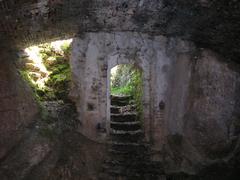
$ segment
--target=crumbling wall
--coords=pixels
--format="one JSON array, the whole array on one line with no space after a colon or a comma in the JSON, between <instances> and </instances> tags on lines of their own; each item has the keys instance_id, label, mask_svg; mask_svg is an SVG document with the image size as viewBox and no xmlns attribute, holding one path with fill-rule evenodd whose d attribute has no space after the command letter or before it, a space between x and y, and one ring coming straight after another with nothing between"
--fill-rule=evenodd
<instances>
[{"instance_id":1,"label":"crumbling wall","mask_svg":"<svg viewBox=\"0 0 240 180\"><path fill-rule=\"evenodd\" d=\"M78 119L80 123L78 131L94 141L105 141L108 132L109 112L109 70L115 65L123 63L134 63L143 70L144 92L144 127L146 139L150 142L154 160L163 162L164 170L167 174L182 172L193 174L202 173L202 169L206 169L205 174L213 171L207 167L212 167L217 174L223 172L224 168L230 172L231 168L239 168L239 162L240 142L239 138L240 130L239 114L240 110L240 75L237 64L228 63L218 55L208 50L195 48L192 43L175 38L168 38L161 36L153 36L130 32L118 32L114 33L88 33L74 39L71 61L72 75L72 86L71 97L76 103L79 115ZM6 159L8 163L13 163L6 156L13 147L17 146L23 136L24 130L31 125L38 110L30 90L21 79L14 64L15 53L7 45L0 48L1 59L0 78L0 159ZM99 158L102 163L105 157L105 146L101 144L94 151L87 154L82 164L92 164L87 176L91 176L92 173L98 174L100 163L95 166L95 160ZM68 158L76 159L79 149L74 146L78 140L83 148L81 152L86 152L90 146L94 149L95 145L91 146L93 142L88 140L87 145L81 144L83 140L77 136L69 150ZM83 158L81 154L74 164L79 168ZM17 160L9 169L22 166ZM43 152L47 154L49 150L47 145ZM33 156L33 161L42 151ZM35 178L38 170L31 175ZM25 147L33 146L21 146L23 153ZM101 150L101 159L97 156ZM59 166L65 168L62 162ZM26 153L22 154L31 154L31 150ZM62 173L57 171L56 176ZM15 156L12 151L13 158L21 155ZM71 155L73 150L76 155Z\"/></svg>"},{"instance_id":2,"label":"crumbling wall","mask_svg":"<svg viewBox=\"0 0 240 180\"><path fill-rule=\"evenodd\" d=\"M150 33L154 33L160 35L179 37L192 41L203 47L213 49L226 56L239 62L239 40L240 16L239 12L240 4L238 0L216 0L212 1L208 0L188 0L182 1L174 0L170 1L166 0L118 0L120 1L106 0L102 1L98 0L8 0L2 0L0 3L1 14L0 25L0 32L2 37L6 37L6 34L11 36L19 45L34 44L37 42L44 42L58 38L69 36L73 36L79 32L96 32L105 31L109 32L118 31L129 31Z\"/></svg>"},{"instance_id":3,"label":"crumbling wall","mask_svg":"<svg viewBox=\"0 0 240 180\"><path fill-rule=\"evenodd\" d=\"M108 125L110 116L109 111L110 107L109 94L110 89L109 82L111 68L118 64L132 63L138 66L143 72L143 107L144 111L143 113L145 136L148 141L152 141L155 145L160 147L164 143L164 139L166 126L166 122L175 122L174 117L170 116L172 112L170 108L177 113L181 113L182 109L177 109L174 105L170 106L170 102L173 104L179 100L184 99L185 90L189 85L186 81L186 88L182 88L180 80L177 87L173 81L174 77L179 76L185 78L181 76L181 72L187 72L192 69L181 62L185 61L190 64L191 57L181 55L187 54L192 51L191 44L178 39L169 39L162 36L150 36L146 34L117 32L119 33L88 33L79 38L75 38L73 42L73 49L72 53L71 64L73 75L73 84L71 93L72 99L76 102L79 114L79 119L81 123L79 130L91 139L104 139L106 133L104 130L108 131ZM175 91L180 91L179 99L175 100L170 92L172 88L178 89ZM163 103L163 109L159 108L160 103ZM178 106L182 106L181 102ZM98 131L97 127L101 128ZM186 66L188 69L184 69Z\"/></svg>"},{"instance_id":4,"label":"crumbling wall","mask_svg":"<svg viewBox=\"0 0 240 180\"><path fill-rule=\"evenodd\" d=\"M128 63L133 63L143 70L143 77L144 93L143 97L144 113L144 127L146 140L152 143L153 154L152 159L164 162L165 170L169 173L182 171L190 174L194 174L200 171L203 167L207 167L219 161L223 161L227 163L234 156L232 152L236 152L239 133L239 81L240 77L237 68L230 67L220 56L208 50L196 48L193 43L181 40L177 38L169 38L129 32L118 32L116 33L87 33L82 36L74 39L71 62L73 77L73 84L71 93L72 99L76 102L79 114L79 120L81 124L78 130L91 139L104 141L108 132L109 112L109 73L111 68L117 64Z\"/></svg>"},{"instance_id":5,"label":"crumbling wall","mask_svg":"<svg viewBox=\"0 0 240 180\"><path fill-rule=\"evenodd\" d=\"M168 126L168 132L166 135L166 141L162 155L166 170L169 173L184 172L190 174L202 173L203 177L208 175L209 170L206 168L211 167L213 172L221 174L224 169L229 169L228 173L233 173L234 168L230 165L237 162L236 154L239 150L239 117L240 108L239 104L240 100L239 94L240 88L240 74L236 66L224 62L220 56L210 50L200 49L192 55L192 59L186 64L183 59L178 62L187 65L188 69L183 70L179 69L176 71L177 75L174 79L174 89L171 93L173 104L170 109L172 118L167 120ZM181 87L184 94L180 95L177 86ZM175 111L180 107L182 111ZM200 171L205 168L205 172Z\"/></svg>"},{"instance_id":6,"label":"crumbling wall","mask_svg":"<svg viewBox=\"0 0 240 180\"><path fill-rule=\"evenodd\" d=\"M189 140L195 145L200 152L205 152L207 157L212 158L220 157L224 155L224 148L226 148L228 143L232 141L239 133L236 127L240 112L239 102L240 98L238 95L240 91L240 76L239 72L233 70L227 63L223 63L219 61L221 58L213 52L204 49L201 53L193 68L188 108L187 116L184 123L185 127L184 130L185 134L189 136Z\"/></svg>"}]
</instances>

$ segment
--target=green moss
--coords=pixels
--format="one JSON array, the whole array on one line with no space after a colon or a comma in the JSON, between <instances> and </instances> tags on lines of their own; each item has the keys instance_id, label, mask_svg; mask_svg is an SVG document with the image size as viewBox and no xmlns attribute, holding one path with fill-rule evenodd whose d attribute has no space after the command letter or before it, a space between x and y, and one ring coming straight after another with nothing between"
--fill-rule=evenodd
<instances>
[{"instance_id":1,"label":"green moss","mask_svg":"<svg viewBox=\"0 0 240 180\"><path fill-rule=\"evenodd\" d=\"M56 50L52 47L50 43L46 43L38 46L39 49L40 47L40 53L39 55L42 59L43 65L45 66L49 73L48 79L44 84L43 88L39 88L37 84L33 83L38 80L39 77L40 76L36 77L36 73L41 74L40 70L35 70L33 74L29 72L33 71L29 66L24 68L20 71L23 78L24 79L29 83L33 90L35 96L37 100L41 102L44 101L48 101L59 100L68 101L69 85L71 78L71 73L69 63L70 46L69 43L64 43L61 47L62 51Z\"/></svg>"},{"instance_id":2,"label":"green moss","mask_svg":"<svg viewBox=\"0 0 240 180\"><path fill-rule=\"evenodd\" d=\"M37 85L33 83L28 70L19 70L21 76L23 80L27 82L31 88L33 92L34 97L35 99L38 103L42 101L42 98L41 98L44 93L44 90L40 89Z\"/></svg>"},{"instance_id":3,"label":"green moss","mask_svg":"<svg viewBox=\"0 0 240 180\"><path fill-rule=\"evenodd\" d=\"M114 95L131 95L132 93L131 94L132 91L131 86L126 86L122 87L112 87L111 90L111 94Z\"/></svg>"},{"instance_id":4,"label":"green moss","mask_svg":"<svg viewBox=\"0 0 240 180\"><path fill-rule=\"evenodd\" d=\"M62 51L67 55L71 54L70 53L70 49L71 47L68 43L64 43L61 47Z\"/></svg>"},{"instance_id":5,"label":"green moss","mask_svg":"<svg viewBox=\"0 0 240 180\"><path fill-rule=\"evenodd\" d=\"M71 73L69 64L65 62L62 62L62 64L57 64L52 67L53 70L49 77L49 79L46 83L46 85L51 91L54 95L56 99L67 101L68 97L69 89L69 85L71 78Z\"/></svg>"}]
</instances>

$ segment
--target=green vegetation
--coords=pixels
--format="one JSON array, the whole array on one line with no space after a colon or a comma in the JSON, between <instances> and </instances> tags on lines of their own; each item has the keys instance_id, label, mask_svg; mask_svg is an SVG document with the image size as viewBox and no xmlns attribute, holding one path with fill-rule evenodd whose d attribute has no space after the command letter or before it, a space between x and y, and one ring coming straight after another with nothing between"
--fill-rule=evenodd
<instances>
[{"instance_id":1,"label":"green vegetation","mask_svg":"<svg viewBox=\"0 0 240 180\"><path fill-rule=\"evenodd\" d=\"M41 120L37 122L38 126L39 134L44 137L49 138L49 140L54 140L58 136L60 132L59 125L59 120L64 116L65 123L70 126L72 122L72 117L75 111L74 106L67 110L72 112L70 115L66 113L66 104L70 105L68 97L70 86L71 74L69 62L70 52L70 41L68 40L66 41L60 41L49 43L41 44L37 46L33 46L25 49L26 55L21 58L19 65L20 69L20 73L23 79L26 80L32 89L35 98L39 104ZM59 109L64 110L64 114L59 115L60 112Z\"/></svg>"},{"instance_id":2,"label":"green vegetation","mask_svg":"<svg viewBox=\"0 0 240 180\"><path fill-rule=\"evenodd\" d=\"M131 95L132 93L132 87L130 86L124 86L122 87L112 87L111 90L111 94L114 95Z\"/></svg>"},{"instance_id":3,"label":"green vegetation","mask_svg":"<svg viewBox=\"0 0 240 180\"><path fill-rule=\"evenodd\" d=\"M134 65L130 64L121 64L116 67L115 72L112 72L111 75L111 94L114 95L128 95L132 96L137 106L137 110L139 114L140 117L142 117L142 113L143 109L142 104L143 88L142 75L142 71L135 67Z\"/></svg>"},{"instance_id":4,"label":"green vegetation","mask_svg":"<svg viewBox=\"0 0 240 180\"><path fill-rule=\"evenodd\" d=\"M42 45L42 47L41 54L43 58L43 62L47 70L50 72L49 77L45 84L45 96L46 97L42 96L48 100L60 100L67 101L68 99L67 94L68 96L69 90L69 85L71 78L71 74L69 62L70 47L65 45L61 47L62 52L55 51L52 47L48 47L48 44L44 45Z\"/></svg>"},{"instance_id":5,"label":"green vegetation","mask_svg":"<svg viewBox=\"0 0 240 180\"><path fill-rule=\"evenodd\" d=\"M44 101L60 100L64 101L68 101L69 85L71 79L71 75L69 62L70 48L70 43L65 41L62 45L60 49L56 49L51 43L47 43L32 47L29 48L29 52L35 50L35 59L25 58L25 66L20 71L22 76L30 85L33 90L35 96L37 100L41 102Z\"/></svg>"}]
</instances>

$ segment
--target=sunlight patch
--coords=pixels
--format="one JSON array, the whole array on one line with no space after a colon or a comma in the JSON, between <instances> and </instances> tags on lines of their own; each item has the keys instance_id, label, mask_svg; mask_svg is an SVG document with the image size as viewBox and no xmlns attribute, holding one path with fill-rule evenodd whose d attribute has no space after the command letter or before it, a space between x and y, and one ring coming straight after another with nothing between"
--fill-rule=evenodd
<instances>
[{"instance_id":1,"label":"sunlight patch","mask_svg":"<svg viewBox=\"0 0 240 180\"><path fill-rule=\"evenodd\" d=\"M29 47L24 50L26 52L28 56L29 62L26 63L26 67L32 71L28 73L29 77L37 77L35 78L30 78L31 82L34 84L36 84L39 88L43 88L45 87L45 83L49 80L49 76L51 72L47 70L46 66L45 66L43 56L42 58L41 52L44 48L44 45L48 44L50 48L52 48L61 55L63 55L66 48L68 48L72 41L72 39L67 39L69 40L61 40L52 42ZM56 60L56 58L55 57L51 57L47 60L50 62L52 61L52 62ZM42 45L42 49L41 47Z\"/></svg>"}]
</instances>

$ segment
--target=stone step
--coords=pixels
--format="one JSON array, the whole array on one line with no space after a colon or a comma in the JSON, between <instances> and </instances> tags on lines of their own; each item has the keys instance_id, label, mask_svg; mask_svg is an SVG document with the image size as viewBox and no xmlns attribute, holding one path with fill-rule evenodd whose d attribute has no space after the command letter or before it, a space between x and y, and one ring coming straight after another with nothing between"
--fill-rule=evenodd
<instances>
[{"instance_id":1,"label":"stone step","mask_svg":"<svg viewBox=\"0 0 240 180\"><path fill-rule=\"evenodd\" d=\"M104 168L104 172L110 175L113 178L110 180L117 180L115 179L124 180L122 179L126 180L124 179L128 180L129 178L127 174L126 173L126 167L125 167L121 165L116 165L116 163L111 163L112 162L108 163L109 164L103 166Z\"/></svg>"},{"instance_id":2,"label":"stone step","mask_svg":"<svg viewBox=\"0 0 240 180\"><path fill-rule=\"evenodd\" d=\"M126 113L124 114L111 114L111 121L114 122L130 122L137 121L137 113Z\"/></svg>"},{"instance_id":3,"label":"stone step","mask_svg":"<svg viewBox=\"0 0 240 180\"><path fill-rule=\"evenodd\" d=\"M128 131L124 130L117 130L111 129L110 131L110 135L126 135L131 136L132 135L139 134L143 133L141 129Z\"/></svg>"},{"instance_id":4,"label":"stone step","mask_svg":"<svg viewBox=\"0 0 240 180\"><path fill-rule=\"evenodd\" d=\"M166 176L164 172L160 171L156 173L152 173L145 171L146 170L140 171L143 169L135 169L127 167L111 165L106 165L104 168L104 174L109 174L106 176L107 175L102 176L106 178L101 180L105 180L109 179L114 180L166 180Z\"/></svg>"},{"instance_id":5,"label":"stone step","mask_svg":"<svg viewBox=\"0 0 240 180\"><path fill-rule=\"evenodd\" d=\"M111 141L110 144L113 145L128 146L146 146L149 145L145 143L141 143L129 142L121 142Z\"/></svg>"},{"instance_id":6,"label":"stone step","mask_svg":"<svg viewBox=\"0 0 240 180\"><path fill-rule=\"evenodd\" d=\"M113 161L106 161L104 166L105 172L110 172L112 171L120 174L125 175L129 177L138 174L146 175L149 177L156 177L165 173L163 171L160 167L159 172L158 169L155 169L155 171L152 171L150 166L147 165L150 163L145 163L143 159L143 162L135 161L119 161L115 160Z\"/></svg>"},{"instance_id":7,"label":"stone step","mask_svg":"<svg viewBox=\"0 0 240 180\"><path fill-rule=\"evenodd\" d=\"M129 163L125 161L127 160L122 161L124 160L112 159L114 160L108 160L104 162L106 170L107 169L109 169L109 166L112 170L113 168L113 167L118 170L122 169L128 165Z\"/></svg>"},{"instance_id":8,"label":"stone step","mask_svg":"<svg viewBox=\"0 0 240 180\"><path fill-rule=\"evenodd\" d=\"M111 120L110 124L117 125L130 125L128 126L133 125L141 125L141 122L139 121L123 122L112 122Z\"/></svg>"},{"instance_id":9,"label":"stone step","mask_svg":"<svg viewBox=\"0 0 240 180\"><path fill-rule=\"evenodd\" d=\"M164 175L164 168L161 166L157 167L153 167L151 161L141 160L142 159L135 160L135 161L131 159L127 160L126 159L120 160L115 160L117 159L113 160L106 161L103 167L108 171L110 169L115 171L124 172L126 173L127 171L131 172L139 172L148 176L157 177Z\"/></svg>"},{"instance_id":10,"label":"stone step","mask_svg":"<svg viewBox=\"0 0 240 180\"><path fill-rule=\"evenodd\" d=\"M100 172L98 178L98 180L111 180L115 178L111 176L110 177L108 173L104 171L105 172Z\"/></svg>"},{"instance_id":11,"label":"stone step","mask_svg":"<svg viewBox=\"0 0 240 180\"><path fill-rule=\"evenodd\" d=\"M136 105L127 105L125 106L111 106L110 109L111 114L122 114L131 112L135 112L136 110Z\"/></svg>"},{"instance_id":12,"label":"stone step","mask_svg":"<svg viewBox=\"0 0 240 180\"><path fill-rule=\"evenodd\" d=\"M129 101L133 99L133 97L128 95L121 95L123 96L119 95L111 95L110 99L111 97L111 101Z\"/></svg>"},{"instance_id":13,"label":"stone step","mask_svg":"<svg viewBox=\"0 0 240 180\"><path fill-rule=\"evenodd\" d=\"M120 170L118 171L126 172L126 170L131 168L131 171L137 171L135 170L139 169L139 165L141 167L142 165L143 164L136 161L132 161L120 160L113 159L115 160L109 160L104 162L105 169Z\"/></svg>"},{"instance_id":14,"label":"stone step","mask_svg":"<svg viewBox=\"0 0 240 180\"><path fill-rule=\"evenodd\" d=\"M144 147L145 148L149 146L149 144L145 143L141 143L127 142L119 142L111 141L110 143L112 147L116 146L127 147L138 147L136 148L140 147Z\"/></svg>"},{"instance_id":15,"label":"stone step","mask_svg":"<svg viewBox=\"0 0 240 180\"><path fill-rule=\"evenodd\" d=\"M118 135L120 134L114 135L112 135L111 138L112 141L123 142L132 142L139 143L143 141L144 135L143 133L140 133L136 134L131 134L133 135L124 134Z\"/></svg>"},{"instance_id":16,"label":"stone step","mask_svg":"<svg viewBox=\"0 0 240 180\"><path fill-rule=\"evenodd\" d=\"M112 144L111 147L112 150L125 151L136 151L136 153L141 152L145 152L147 149L147 145L145 144L139 144L135 143L137 144L121 143L114 143L116 144Z\"/></svg>"},{"instance_id":17,"label":"stone step","mask_svg":"<svg viewBox=\"0 0 240 180\"><path fill-rule=\"evenodd\" d=\"M111 105L116 106L126 106L130 104L129 101L124 100L120 100L116 101L112 100L111 103Z\"/></svg>"},{"instance_id":18,"label":"stone step","mask_svg":"<svg viewBox=\"0 0 240 180\"><path fill-rule=\"evenodd\" d=\"M108 152L113 155L121 155L119 156L125 155L129 155L129 152L122 151L110 149L109 148Z\"/></svg>"},{"instance_id":19,"label":"stone step","mask_svg":"<svg viewBox=\"0 0 240 180\"><path fill-rule=\"evenodd\" d=\"M121 114L121 107L119 106L111 106L110 108L110 112L113 114Z\"/></svg>"},{"instance_id":20,"label":"stone step","mask_svg":"<svg viewBox=\"0 0 240 180\"><path fill-rule=\"evenodd\" d=\"M137 108L136 104L129 104L131 105L123 106L121 108L121 112L122 114L130 112L136 112Z\"/></svg>"},{"instance_id":21,"label":"stone step","mask_svg":"<svg viewBox=\"0 0 240 180\"><path fill-rule=\"evenodd\" d=\"M111 146L108 151L110 155L111 155L115 158L117 156L128 156L135 155L136 157L137 153L141 152L141 153L144 151L136 151L136 148L131 148L123 151L122 148L114 148L116 147L112 148ZM143 150L146 151L146 149Z\"/></svg>"},{"instance_id":22,"label":"stone step","mask_svg":"<svg viewBox=\"0 0 240 180\"><path fill-rule=\"evenodd\" d=\"M39 72L40 70L41 69L34 64L35 63L27 63L25 64L26 68L30 69L32 72Z\"/></svg>"},{"instance_id":23,"label":"stone step","mask_svg":"<svg viewBox=\"0 0 240 180\"><path fill-rule=\"evenodd\" d=\"M25 61L25 63L34 63L34 61L33 60L28 58L29 57L23 57Z\"/></svg>"},{"instance_id":24,"label":"stone step","mask_svg":"<svg viewBox=\"0 0 240 180\"><path fill-rule=\"evenodd\" d=\"M114 179L117 178L120 180L144 180L141 174L136 172L137 173L131 172L126 173L126 171L110 170L108 173L113 176L114 176Z\"/></svg>"},{"instance_id":25,"label":"stone step","mask_svg":"<svg viewBox=\"0 0 240 180\"><path fill-rule=\"evenodd\" d=\"M110 127L114 130L119 130L132 131L139 130L141 129L141 125L140 121L134 121L132 122L112 122L110 123Z\"/></svg>"},{"instance_id":26,"label":"stone step","mask_svg":"<svg viewBox=\"0 0 240 180\"><path fill-rule=\"evenodd\" d=\"M120 106L126 106L134 103L133 98L132 96L115 96L111 95L111 105Z\"/></svg>"},{"instance_id":27,"label":"stone step","mask_svg":"<svg viewBox=\"0 0 240 180\"><path fill-rule=\"evenodd\" d=\"M137 164L141 161L142 162L148 159L141 153L129 152L128 151L128 155L127 153L125 154L110 154L110 157L115 160L122 164L123 165L130 165L134 163Z\"/></svg>"},{"instance_id":28,"label":"stone step","mask_svg":"<svg viewBox=\"0 0 240 180\"><path fill-rule=\"evenodd\" d=\"M122 173L122 172L110 170L108 173L109 173L107 178L103 179L99 179L102 180L166 180L166 176L164 175L145 174L139 173L134 174L130 172L132 174L128 174L125 172Z\"/></svg>"},{"instance_id":29,"label":"stone step","mask_svg":"<svg viewBox=\"0 0 240 180\"><path fill-rule=\"evenodd\" d=\"M29 72L29 76L35 81L39 80L38 79L42 78L42 75L40 73L36 72Z\"/></svg>"}]
</instances>

